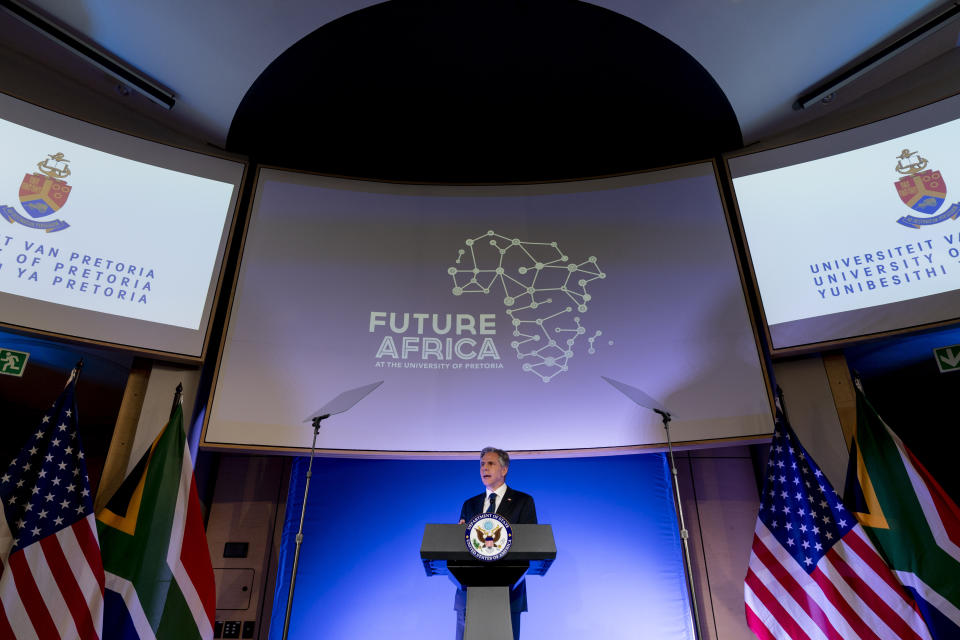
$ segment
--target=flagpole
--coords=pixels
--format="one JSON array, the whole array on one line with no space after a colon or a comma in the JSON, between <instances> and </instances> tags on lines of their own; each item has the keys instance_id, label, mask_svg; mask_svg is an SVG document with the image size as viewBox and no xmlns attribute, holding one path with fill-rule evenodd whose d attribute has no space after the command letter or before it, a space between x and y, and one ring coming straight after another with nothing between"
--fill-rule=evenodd
<instances>
[{"instance_id":1,"label":"flagpole","mask_svg":"<svg viewBox=\"0 0 960 640\"><path fill-rule=\"evenodd\" d=\"M312 465L314 460L316 441L322 420L329 417L330 413L313 417L313 424L314 432L309 463L307 473L298 532L295 539L296 545L284 621L282 636L282 640L287 640L299 560L303 537L303 532L308 493L312 474Z\"/></svg>"}]
</instances>

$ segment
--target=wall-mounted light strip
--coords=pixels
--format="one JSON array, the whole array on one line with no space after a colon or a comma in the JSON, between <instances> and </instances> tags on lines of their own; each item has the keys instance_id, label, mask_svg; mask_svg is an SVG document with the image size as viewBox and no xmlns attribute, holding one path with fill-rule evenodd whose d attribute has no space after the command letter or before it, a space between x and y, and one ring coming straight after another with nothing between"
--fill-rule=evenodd
<instances>
[{"instance_id":1,"label":"wall-mounted light strip","mask_svg":"<svg viewBox=\"0 0 960 640\"><path fill-rule=\"evenodd\" d=\"M955 2L952 7L897 40L861 62L826 82L814 88L799 97L792 107L796 110L800 110L822 101L846 85L897 55L907 48L943 27L960 15L960 7Z\"/></svg>"},{"instance_id":2,"label":"wall-mounted light strip","mask_svg":"<svg viewBox=\"0 0 960 640\"><path fill-rule=\"evenodd\" d=\"M12 0L0 0L0 7L30 27L114 77L128 87L140 93L152 101L168 109L172 109L176 101L173 93L162 87L132 66L105 51L99 50L81 40L36 11Z\"/></svg>"}]
</instances>

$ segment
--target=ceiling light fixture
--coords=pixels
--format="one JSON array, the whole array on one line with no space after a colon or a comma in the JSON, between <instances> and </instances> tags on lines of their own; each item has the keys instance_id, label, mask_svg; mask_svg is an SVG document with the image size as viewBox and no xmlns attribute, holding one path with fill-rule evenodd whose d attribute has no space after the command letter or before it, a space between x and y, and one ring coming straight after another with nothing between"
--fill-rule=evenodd
<instances>
[{"instance_id":1,"label":"ceiling light fixture","mask_svg":"<svg viewBox=\"0 0 960 640\"><path fill-rule=\"evenodd\" d=\"M960 15L960 6L955 2L949 9L931 19L864 60L799 97L793 106L794 110L802 110L819 103L827 103L833 100L824 99L835 93L843 87L897 55L909 47L948 24Z\"/></svg>"},{"instance_id":2,"label":"ceiling light fixture","mask_svg":"<svg viewBox=\"0 0 960 640\"><path fill-rule=\"evenodd\" d=\"M25 24L114 77L124 85L136 91L157 104L171 110L176 102L174 94L161 86L144 74L119 58L80 39L35 10L13 0L0 0L0 7Z\"/></svg>"}]
</instances>

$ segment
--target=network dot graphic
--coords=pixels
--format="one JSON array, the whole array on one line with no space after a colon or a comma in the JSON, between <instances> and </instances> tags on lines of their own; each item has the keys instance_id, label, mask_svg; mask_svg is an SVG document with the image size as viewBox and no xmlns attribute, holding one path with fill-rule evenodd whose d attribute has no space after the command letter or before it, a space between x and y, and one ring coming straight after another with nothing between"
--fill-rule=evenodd
<instances>
[{"instance_id":1,"label":"network dot graphic","mask_svg":"<svg viewBox=\"0 0 960 640\"><path fill-rule=\"evenodd\" d=\"M546 384L561 373L568 371L577 340L589 332L581 323L581 314L587 314L592 297L587 291L589 283L606 277L593 255L581 263L573 262L560 248L557 242L530 242L504 236L490 230L480 237L465 240L463 248L459 249L455 265L446 270L453 280L452 295L457 296L474 293L503 295L502 299L513 328L511 345L524 371L533 373ZM587 338L587 354L594 354L597 350L597 340L603 333L598 330Z\"/></svg>"}]
</instances>

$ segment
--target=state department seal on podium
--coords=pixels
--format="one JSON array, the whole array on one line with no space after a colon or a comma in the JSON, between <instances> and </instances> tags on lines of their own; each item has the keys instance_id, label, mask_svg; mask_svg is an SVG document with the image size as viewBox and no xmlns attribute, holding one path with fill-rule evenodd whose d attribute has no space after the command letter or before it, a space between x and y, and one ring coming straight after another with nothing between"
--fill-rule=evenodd
<instances>
[{"instance_id":1,"label":"state department seal on podium","mask_svg":"<svg viewBox=\"0 0 960 640\"><path fill-rule=\"evenodd\" d=\"M467 548L474 557L483 561L495 561L505 557L512 544L512 530L508 521L500 515L489 513L484 513L476 516L467 523L465 533L465 540Z\"/></svg>"}]
</instances>

